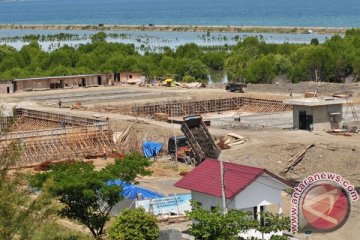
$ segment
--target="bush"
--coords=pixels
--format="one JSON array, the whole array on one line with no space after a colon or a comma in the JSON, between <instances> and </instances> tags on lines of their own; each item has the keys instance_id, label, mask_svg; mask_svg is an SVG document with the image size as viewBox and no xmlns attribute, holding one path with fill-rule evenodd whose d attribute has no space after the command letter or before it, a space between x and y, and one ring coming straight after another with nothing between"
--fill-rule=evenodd
<instances>
[{"instance_id":1,"label":"bush","mask_svg":"<svg viewBox=\"0 0 360 240\"><path fill-rule=\"evenodd\" d=\"M153 215L146 213L143 208L136 208L134 209L126 209L122 211L122 212L110 229L109 232L110 239L117 240L156 240L159 236L159 228L156 217Z\"/></svg>"},{"instance_id":2,"label":"bush","mask_svg":"<svg viewBox=\"0 0 360 240\"><path fill-rule=\"evenodd\" d=\"M189 83L194 82L197 80L195 78L189 75L185 75L182 80L184 82Z\"/></svg>"}]
</instances>

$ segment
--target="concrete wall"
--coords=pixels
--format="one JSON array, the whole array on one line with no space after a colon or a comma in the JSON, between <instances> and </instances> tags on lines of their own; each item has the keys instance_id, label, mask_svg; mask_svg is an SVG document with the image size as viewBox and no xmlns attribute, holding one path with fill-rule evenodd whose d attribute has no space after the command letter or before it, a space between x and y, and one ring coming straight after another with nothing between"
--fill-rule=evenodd
<instances>
[{"instance_id":1,"label":"concrete wall","mask_svg":"<svg viewBox=\"0 0 360 240\"><path fill-rule=\"evenodd\" d=\"M235 208L240 209L251 208L255 206L264 206L274 204L281 204L281 189L286 188L285 184L273 178L266 174L261 175L256 181L252 182L248 187L239 193L236 197L234 202L235 204Z\"/></svg>"},{"instance_id":2,"label":"concrete wall","mask_svg":"<svg viewBox=\"0 0 360 240\"><path fill-rule=\"evenodd\" d=\"M338 128L342 118L342 105L340 104L336 104L334 105L309 106L294 106L293 109L293 127L297 129L299 129L300 124L299 121L299 112L301 111L305 111L306 115L310 115L313 116L313 130L315 131L328 130L334 128ZM330 117L330 113L341 113L338 115Z\"/></svg>"},{"instance_id":3,"label":"concrete wall","mask_svg":"<svg viewBox=\"0 0 360 240\"><path fill-rule=\"evenodd\" d=\"M4 82L0 82L0 94L13 93L13 86L12 82L8 81L2 81Z\"/></svg>"},{"instance_id":4,"label":"concrete wall","mask_svg":"<svg viewBox=\"0 0 360 240\"><path fill-rule=\"evenodd\" d=\"M104 86L111 85L112 78L112 74L98 74L100 75L82 76L81 75L68 77L66 76L53 78L55 77L48 78L44 77L44 78L37 79L15 80L16 84L16 90L19 91L37 89L45 89L68 88L74 88L90 86L100 86L100 85Z\"/></svg>"},{"instance_id":5,"label":"concrete wall","mask_svg":"<svg viewBox=\"0 0 360 240\"><path fill-rule=\"evenodd\" d=\"M281 190L287 187L285 184L270 176L266 174L264 174L257 179L242 191L231 201L227 199L226 202L228 209L239 209L245 212L253 212L255 207L257 207L258 220L260 220L260 206L264 206L264 211L267 211L267 205L271 205L273 204L278 206L278 213L282 213L282 207ZM210 210L212 206L218 206L222 207L222 202L221 198L206 194L192 191L192 200L196 202L200 202L203 209ZM262 235L261 233L253 229L242 233L239 235L245 238L256 237L261 239ZM270 239L271 235L282 235L282 231L274 233L265 234L263 239ZM226 187L226 181L225 184Z\"/></svg>"},{"instance_id":6,"label":"concrete wall","mask_svg":"<svg viewBox=\"0 0 360 240\"><path fill-rule=\"evenodd\" d=\"M141 73L131 72L124 72L120 73L120 82L125 83L129 80L134 81L140 81L141 79Z\"/></svg>"},{"instance_id":7,"label":"concrete wall","mask_svg":"<svg viewBox=\"0 0 360 240\"><path fill-rule=\"evenodd\" d=\"M230 201L229 199L226 200L229 208L247 210L251 209L256 206L264 206L274 204L281 204L281 189L287 188L285 184L265 174L264 174L237 195L234 200ZM203 193L197 192L192 191L192 200L200 203L204 209L210 210L212 206L222 206L222 202L221 198ZM226 187L226 181L225 184Z\"/></svg>"}]
</instances>

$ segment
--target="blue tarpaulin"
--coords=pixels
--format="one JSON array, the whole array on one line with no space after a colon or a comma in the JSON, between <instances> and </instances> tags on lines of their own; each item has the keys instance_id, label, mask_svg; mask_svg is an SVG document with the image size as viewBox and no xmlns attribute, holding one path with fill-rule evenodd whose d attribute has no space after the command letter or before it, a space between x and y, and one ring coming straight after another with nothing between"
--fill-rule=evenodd
<instances>
[{"instance_id":1,"label":"blue tarpaulin","mask_svg":"<svg viewBox=\"0 0 360 240\"><path fill-rule=\"evenodd\" d=\"M154 152L158 155L162 148L162 143L156 142L144 142L143 144L143 148L144 156L148 158L153 157L154 157Z\"/></svg>"},{"instance_id":2,"label":"blue tarpaulin","mask_svg":"<svg viewBox=\"0 0 360 240\"><path fill-rule=\"evenodd\" d=\"M164 197L163 195L144 188L125 182L119 179L116 180L108 182L108 185L114 185L121 186L123 189L122 196L129 199L137 199L138 194L141 193L143 199L152 199Z\"/></svg>"}]
</instances>

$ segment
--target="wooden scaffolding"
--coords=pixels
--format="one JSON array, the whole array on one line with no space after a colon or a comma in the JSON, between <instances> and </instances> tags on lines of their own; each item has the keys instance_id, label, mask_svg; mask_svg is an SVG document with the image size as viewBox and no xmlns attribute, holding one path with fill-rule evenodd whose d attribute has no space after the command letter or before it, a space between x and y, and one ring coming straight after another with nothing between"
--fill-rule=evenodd
<instances>
[{"instance_id":1,"label":"wooden scaffolding","mask_svg":"<svg viewBox=\"0 0 360 240\"><path fill-rule=\"evenodd\" d=\"M285 104L280 101L274 100L262 99L243 97L234 97L232 98L214 99L210 100L194 101L174 101L166 103L154 104L150 104L132 107L132 112L138 115L142 115L153 116L157 113L162 113L167 114L171 116L183 116L193 114L200 114L233 110L239 110L249 112L262 112L266 113L271 112L277 112L288 111L292 110L292 106Z\"/></svg>"},{"instance_id":2,"label":"wooden scaffolding","mask_svg":"<svg viewBox=\"0 0 360 240\"><path fill-rule=\"evenodd\" d=\"M21 159L15 164L18 166L25 166L45 162L54 161L82 159L88 156L97 156L102 154L104 147L109 151L115 147L112 135L112 131L108 122L96 119L80 117L26 109L16 109L14 116L15 121L10 128L10 131L0 134L0 153L4 151L10 144L15 142L21 145Z\"/></svg>"}]
</instances>

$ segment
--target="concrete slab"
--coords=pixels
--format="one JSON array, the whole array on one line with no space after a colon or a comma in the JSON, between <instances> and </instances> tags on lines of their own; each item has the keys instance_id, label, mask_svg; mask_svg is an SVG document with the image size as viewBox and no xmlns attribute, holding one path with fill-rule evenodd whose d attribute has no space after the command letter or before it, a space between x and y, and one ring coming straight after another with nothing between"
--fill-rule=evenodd
<instances>
[{"instance_id":1,"label":"concrete slab","mask_svg":"<svg viewBox=\"0 0 360 240\"><path fill-rule=\"evenodd\" d=\"M341 104L350 103L353 101L347 99L331 97L326 97L322 98L306 98L288 99L284 100L283 103L291 105L304 106L317 106L332 105Z\"/></svg>"}]
</instances>

